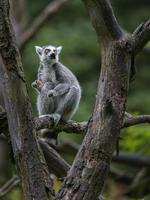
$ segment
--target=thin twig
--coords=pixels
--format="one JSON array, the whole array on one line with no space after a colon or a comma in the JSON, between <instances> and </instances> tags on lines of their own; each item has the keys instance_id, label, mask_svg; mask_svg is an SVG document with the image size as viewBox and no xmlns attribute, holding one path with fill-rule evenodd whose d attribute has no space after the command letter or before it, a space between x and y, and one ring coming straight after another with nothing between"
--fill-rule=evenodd
<instances>
[{"instance_id":1,"label":"thin twig","mask_svg":"<svg viewBox=\"0 0 150 200\"><path fill-rule=\"evenodd\" d=\"M37 32L39 29L45 22L49 16L49 15L54 13L58 11L57 10L68 0L56 0L52 2L47 5L46 6L41 12L35 19L30 26L30 27L25 30L21 37L21 41L19 41L19 45L21 52L24 48L24 47Z\"/></svg>"},{"instance_id":2,"label":"thin twig","mask_svg":"<svg viewBox=\"0 0 150 200\"><path fill-rule=\"evenodd\" d=\"M2 197L9 193L13 188L19 184L20 180L18 176L16 175L14 175L11 179L6 182L0 189L0 197Z\"/></svg>"}]
</instances>

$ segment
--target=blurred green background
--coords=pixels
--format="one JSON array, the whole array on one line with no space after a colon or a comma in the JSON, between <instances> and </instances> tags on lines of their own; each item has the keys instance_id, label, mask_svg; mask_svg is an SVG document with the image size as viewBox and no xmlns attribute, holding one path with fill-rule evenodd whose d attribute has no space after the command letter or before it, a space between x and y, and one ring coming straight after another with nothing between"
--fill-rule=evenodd
<instances>
[{"instance_id":1,"label":"blurred green background","mask_svg":"<svg viewBox=\"0 0 150 200\"><path fill-rule=\"evenodd\" d=\"M68 1L64 4L63 4L57 12L49 16L48 18L32 39L25 46L22 52L22 59L30 97L31 99L35 116L37 115L36 104L36 99L37 95L34 89L31 88L31 83L36 79L39 62L34 46L41 46L49 44L56 46L62 45L64 47L60 56L60 61L75 73L82 87L82 97L80 105L74 119L78 121L86 121L90 118L94 103L100 71L100 48L97 41L96 35L84 6L81 0ZM137 57L135 63L137 70L136 78L130 85L127 106L127 111L135 115L142 114L150 114L150 44L148 44L146 49L141 52ZM132 33L139 24L150 18L150 0L121 0L123 1L113 0L111 2L116 16L119 23L123 29L130 33ZM150 125L139 125L123 130L122 133L122 138L120 141L120 151L134 152L140 155L145 155L150 156ZM149 192L150 194L150 189L145 189L145 185L140 187L144 188L138 196L137 190L133 191L125 197L122 195L127 189L128 184L116 181L114 175L109 178L106 184L104 192L104 197L108 200L126 200L141 199L146 200L150 199ZM23 11L24 17L22 21L23 29L25 29L30 26L35 18L50 1L46 0L39 1L31 0L27 0ZM141 168L131 167L127 165L121 165L114 163L116 164L112 164L112 169L121 170L121 172L127 174L130 172L134 176L142 170ZM3 173L0 173L0 182L1 186L12 174L12 170L14 173L14 166L9 162ZM64 133L60 135L60 140L70 141L79 144L81 143L82 137L75 134L70 136ZM9 200L22 200L17 188L2 199ZM69 152L62 155L70 162L72 161L74 154ZM146 168L146 177L150 176L149 170ZM150 178L146 183L150 185Z\"/></svg>"}]
</instances>

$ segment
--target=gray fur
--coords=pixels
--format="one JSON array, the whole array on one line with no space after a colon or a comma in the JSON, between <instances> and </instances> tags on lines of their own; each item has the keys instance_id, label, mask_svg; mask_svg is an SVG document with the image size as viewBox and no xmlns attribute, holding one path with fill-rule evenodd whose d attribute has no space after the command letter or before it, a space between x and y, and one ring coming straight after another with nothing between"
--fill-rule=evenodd
<instances>
[{"instance_id":1,"label":"gray fur","mask_svg":"<svg viewBox=\"0 0 150 200\"><path fill-rule=\"evenodd\" d=\"M58 123L60 119L64 121L67 121L71 119L75 113L78 107L80 101L81 95L81 89L78 81L75 76L69 69L59 62L59 54L61 50L62 47L46 46L42 47L36 47L36 51L39 56L40 60L40 66L38 72L38 78L42 83L42 87L39 89L36 88L39 92L37 100L37 107L39 114L39 116L47 115L51 115L51 118L52 116L56 125ZM35 87L35 82L32 83L33 87Z\"/></svg>"}]
</instances>

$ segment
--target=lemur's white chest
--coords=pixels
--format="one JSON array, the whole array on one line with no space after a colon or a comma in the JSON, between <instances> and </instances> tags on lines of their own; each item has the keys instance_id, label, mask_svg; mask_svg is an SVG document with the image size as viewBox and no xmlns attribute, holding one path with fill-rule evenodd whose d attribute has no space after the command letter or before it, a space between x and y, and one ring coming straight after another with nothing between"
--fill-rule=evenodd
<instances>
[{"instance_id":1,"label":"lemur's white chest","mask_svg":"<svg viewBox=\"0 0 150 200\"><path fill-rule=\"evenodd\" d=\"M51 68L43 68L42 71L41 76L42 82L48 82L46 81L56 82L56 76L55 71Z\"/></svg>"}]
</instances>

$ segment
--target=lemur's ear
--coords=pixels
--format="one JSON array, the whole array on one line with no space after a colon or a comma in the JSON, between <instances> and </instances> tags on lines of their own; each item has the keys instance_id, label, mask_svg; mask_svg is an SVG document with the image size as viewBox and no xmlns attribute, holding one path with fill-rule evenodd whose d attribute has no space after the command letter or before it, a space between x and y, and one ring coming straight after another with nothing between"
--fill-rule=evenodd
<instances>
[{"instance_id":1,"label":"lemur's ear","mask_svg":"<svg viewBox=\"0 0 150 200\"><path fill-rule=\"evenodd\" d=\"M62 49L62 46L60 46L56 48L57 50L57 52L59 55Z\"/></svg>"},{"instance_id":2,"label":"lemur's ear","mask_svg":"<svg viewBox=\"0 0 150 200\"><path fill-rule=\"evenodd\" d=\"M36 52L40 57L42 53L42 47L36 46L35 45Z\"/></svg>"}]
</instances>

